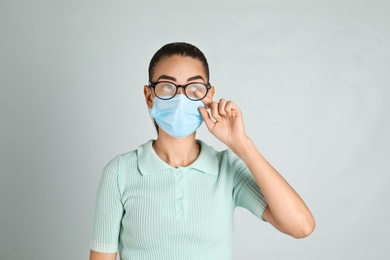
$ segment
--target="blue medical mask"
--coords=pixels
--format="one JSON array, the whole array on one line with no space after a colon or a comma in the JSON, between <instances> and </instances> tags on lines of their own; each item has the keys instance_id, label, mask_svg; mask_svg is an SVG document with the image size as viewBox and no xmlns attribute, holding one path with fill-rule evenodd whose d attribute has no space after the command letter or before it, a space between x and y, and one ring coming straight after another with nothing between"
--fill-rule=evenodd
<instances>
[{"instance_id":1,"label":"blue medical mask","mask_svg":"<svg viewBox=\"0 0 390 260\"><path fill-rule=\"evenodd\" d=\"M153 101L153 106L151 110L151 115L155 120L158 126L163 129L163 131L176 138L181 138L189 135L196 131L199 128L203 121L203 119L198 109L200 107L206 105L201 101L193 101L188 99L184 94L178 94L171 99L167 100L163 100L155 97Z\"/></svg>"}]
</instances>

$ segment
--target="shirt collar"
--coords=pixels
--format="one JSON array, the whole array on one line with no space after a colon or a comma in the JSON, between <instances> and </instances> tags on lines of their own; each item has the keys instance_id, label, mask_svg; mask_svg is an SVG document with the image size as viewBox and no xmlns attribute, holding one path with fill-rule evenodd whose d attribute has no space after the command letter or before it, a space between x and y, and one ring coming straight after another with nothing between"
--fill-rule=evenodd
<instances>
[{"instance_id":1,"label":"shirt collar","mask_svg":"<svg viewBox=\"0 0 390 260\"><path fill-rule=\"evenodd\" d=\"M138 167L142 175L149 175L154 174L162 170L169 169L176 169L159 158L152 146L154 140L150 140L142 145L137 149L138 161ZM217 176L219 169L219 161L217 157L214 149L203 142L199 140L195 140L201 147L200 153L197 159L190 165L182 168L188 169L189 168L196 169L206 174Z\"/></svg>"}]
</instances>

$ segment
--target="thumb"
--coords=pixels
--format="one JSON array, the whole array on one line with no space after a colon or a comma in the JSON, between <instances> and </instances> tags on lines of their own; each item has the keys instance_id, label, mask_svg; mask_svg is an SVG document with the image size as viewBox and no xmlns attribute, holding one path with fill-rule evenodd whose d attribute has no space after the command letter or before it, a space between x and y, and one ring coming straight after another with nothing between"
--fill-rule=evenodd
<instances>
[{"instance_id":1,"label":"thumb","mask_svg":"<svg viewBox=\"0 0 390 260\"><path fill-rule=\"evenodd\" d=\"M205 107L200 107L198 108L203 119L209 131L213 128L214 124L214 123L211 118L209 113L208 112Z\"/></svg>"}]
</instances>

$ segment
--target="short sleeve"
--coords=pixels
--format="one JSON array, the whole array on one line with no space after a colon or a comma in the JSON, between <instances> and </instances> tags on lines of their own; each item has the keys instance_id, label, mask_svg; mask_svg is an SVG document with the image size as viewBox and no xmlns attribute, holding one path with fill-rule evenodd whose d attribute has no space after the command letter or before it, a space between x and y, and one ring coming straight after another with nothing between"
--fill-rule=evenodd
<instances>
[{"instance_id":1,"label":"short sleeve","mask_svg":"<svg viewBox=\"0 0 390 260\"><path fill-rule=\"evenodd\" d=\"M234 184L233 197L236 207L240 207L245 208L259 218L265 221L262 216L264 212L268 205L256 181L244 162L239 159L238 158L240 167L235 167L241 169L237 173L234 179Z\"/></svg>"},{"instance_id":2,"label":"short sleeve","mask_svg":"<svg viewBox=\"0 0 390 260\"><path fill-rule=\"evenodd\" d=\"M118 249L118 244L121 222L124 211L118 184L118 156L113 159L104 167L100 182L98 187L95 205L95 209L90 249L97 252L106 253L115 253Z\"/></svg>"}]
</instances>

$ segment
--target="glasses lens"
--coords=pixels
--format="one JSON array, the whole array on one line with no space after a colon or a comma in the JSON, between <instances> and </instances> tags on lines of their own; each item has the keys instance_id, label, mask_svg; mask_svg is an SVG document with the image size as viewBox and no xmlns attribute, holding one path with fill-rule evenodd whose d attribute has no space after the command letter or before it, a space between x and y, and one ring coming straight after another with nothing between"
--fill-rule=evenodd
<instances>
[{"instance_id":1,"label":"glasses lens","mask_svg":"<svg viewBox=\"0 0 390 260\"><path fill-rule=\"evenodd\" d=\"M208 90L206 86L200 83L191 83L193 84L189 84L186 88L186 93L187 97L193 100L198 100L203 99L206 95Z\"/></svg>"},{"instance_id":2,"label":"glasses lens","mask_svg":"<svg viewBox=\"0 0 390 260\"><path fill-rule=\"evenodd\" d=\"M171 98L175 95L176 91L176 87L172 83L166 82L160 82L155 85L155 94L159 97L163 99L167 99Z\"/></svg>"}]
</instances>

